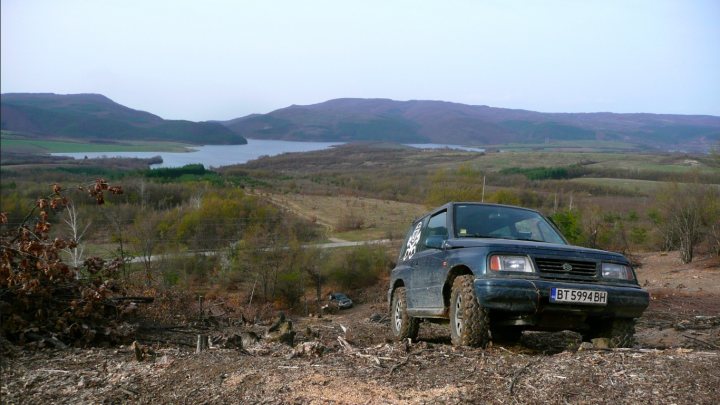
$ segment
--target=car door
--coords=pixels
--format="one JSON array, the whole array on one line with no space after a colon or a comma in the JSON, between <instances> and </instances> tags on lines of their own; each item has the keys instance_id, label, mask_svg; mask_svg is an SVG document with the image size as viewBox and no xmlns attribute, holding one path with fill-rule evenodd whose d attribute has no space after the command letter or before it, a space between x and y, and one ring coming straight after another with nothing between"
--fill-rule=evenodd
<instances>
[{"instance_id":1,"label":"car door","mask_svg":"<svg viewBox=\"0 0 720 405\"><path fill-rule=\"evenodd\" d=\"M421 234L416 253L413 257L412 270L413 274L411 287L413 298L414 309L421 310L435 310L443 308L442 287L447 274L447 268L443 266L447 253L444 249L440 249L436 247L430 247L426 245L428 238L445 241L448 237L447 209L432 215L427 222Z\"/></svg>"},{"instance_id":2,"label":"car door","mask_svg":"<svg viewBox=\"0 0 720 405\"><path fill-rule=\"evenodd\" d=\"M407 306L411 309L417 307L416 296L413 292L412 286L417 283L414 280L416 274L415 270L417 266L417 255L421 237L427 218L427 216L413 224L407 234L398 259L398 267L400 270L401 277L405 283L406 289Z\"/></svg>"}]
</instances>

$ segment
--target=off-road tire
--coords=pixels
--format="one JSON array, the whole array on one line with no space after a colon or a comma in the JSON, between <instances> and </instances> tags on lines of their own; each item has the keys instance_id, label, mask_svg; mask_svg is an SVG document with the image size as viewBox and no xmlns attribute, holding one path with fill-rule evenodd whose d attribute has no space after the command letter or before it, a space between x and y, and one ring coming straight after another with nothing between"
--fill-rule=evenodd
<instances>
[{"instance_id":1,"label":"off-road tire","mask_svg":"<svg viewBox=\"0 0 720 405\"><path fill-rule=\"evenodd\" d=\"M635 319L616 319L612 322L610 336L610 347L617 348L627 348L632 347L637 343L634 337L635 333Z\"/></svg>"},{"instance_id":2,"label":"off-road tire","mask_svg":"<svg viewBox=\"0 0 720 405\"><path fill-rule=\"evenodd\" d=\"M399 341L409 338L415 340L417 337L419 329L419 319L407 315L407 306L406 291L404 287L398 287L393 294L392 304L390 310L390 324L393 335L394 338Z\"/></svg>"},{"instance_id":3,"label":"off-road tire","mask_svg":"<svg viewBox=\"0 0 720 405\"><path fill-rule=\"evenodd\" d=\"M590 323L590 330L583 335L583 340L589 341L595 338L605 338L609 339L609 346L612 348L626 348L633 347L636 343L635 336L635 319L629 318L619 318L615 319L594 321Z\"/></svg>"},{"instance_id":4,"label":"off-road tire","mask_svg":"<svg viewBox=\"0 0 720 405\"><path fill-rule=\"evenodd\" d=\"M454 280L450 300L450 319L451 341L455 346L486 347L490 340L489 316L487 311L481 306L476 297L474 289L473 275L463 275L458 277Z\"/></svg>"}]
</instances>

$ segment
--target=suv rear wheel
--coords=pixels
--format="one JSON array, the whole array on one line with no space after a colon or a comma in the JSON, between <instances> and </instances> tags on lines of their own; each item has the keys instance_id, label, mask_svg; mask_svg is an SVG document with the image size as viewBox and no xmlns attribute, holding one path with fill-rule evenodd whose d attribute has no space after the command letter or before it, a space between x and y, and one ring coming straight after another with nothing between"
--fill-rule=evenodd
<instances>
[{"instance_id":1,"label":"suv rear wheel","mask_svg":"<svg viewBox=\"0 0 720 405\"><path fill-rule=\"evenodd\" d=\"M417 318L412 317L407 314L407 307L406 292L404 287L399 287L394 291L391 309L391 329L396 340L403 340L408 338L415 340L417 337L419 329L419 322Z\"/></svg>"},{"instance_id":2,"label":"suv rear wheel","mask_svg":"<svg viewBox=\"0 0 720 405\"><path fill-rule=\"evenodd\" d=\"M458 277L454 280L450 300L450 319L451 339L453 344L459 346L484 347L490 342L489 327L489 317L487 312L479 303L475 295L472 275L463 275Z\"/></svg>"}]
</instances>

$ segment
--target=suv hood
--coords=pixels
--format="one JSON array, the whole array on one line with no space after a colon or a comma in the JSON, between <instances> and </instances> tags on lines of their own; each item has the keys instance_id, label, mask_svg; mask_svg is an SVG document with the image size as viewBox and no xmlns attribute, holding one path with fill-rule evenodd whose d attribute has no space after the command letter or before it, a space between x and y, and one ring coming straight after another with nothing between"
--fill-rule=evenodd
<instances>
[{"instance_id":1,"label":"suv hood","mask_svg":"<svg viewBox=\"0 0 720 405\"><path fill-rule=\"evenodd\" d=\"M480 247L512 253L517 252L521 254L546 255L554 255L571 256L599 260L613 260L623 262L629 262L622 254L602 250L586 248L578 246L529 241L505 239L481 238L454 238L446 241L447 248L452 249Z\"/></svg>"}]
</instances>

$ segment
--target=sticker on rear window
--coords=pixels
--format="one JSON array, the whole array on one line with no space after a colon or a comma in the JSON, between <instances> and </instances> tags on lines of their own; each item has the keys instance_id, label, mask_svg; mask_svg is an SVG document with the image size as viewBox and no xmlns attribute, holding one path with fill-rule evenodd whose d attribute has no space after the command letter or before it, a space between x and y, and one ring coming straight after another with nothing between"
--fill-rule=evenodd
<instances>
[{"instance_id":1,"label":"sticker on rear window","mask_svg":"<svg viewBox=\"0 0 720 405\"><path fill-rule=\"evenodd\" d=\"M422 222L419 222L408 240L407 245L404 256L403 255L403 260L406 260L412 257L416 252L418 243L420 239L421 230L422 226Z\"/></svg>"}]
</instances>

